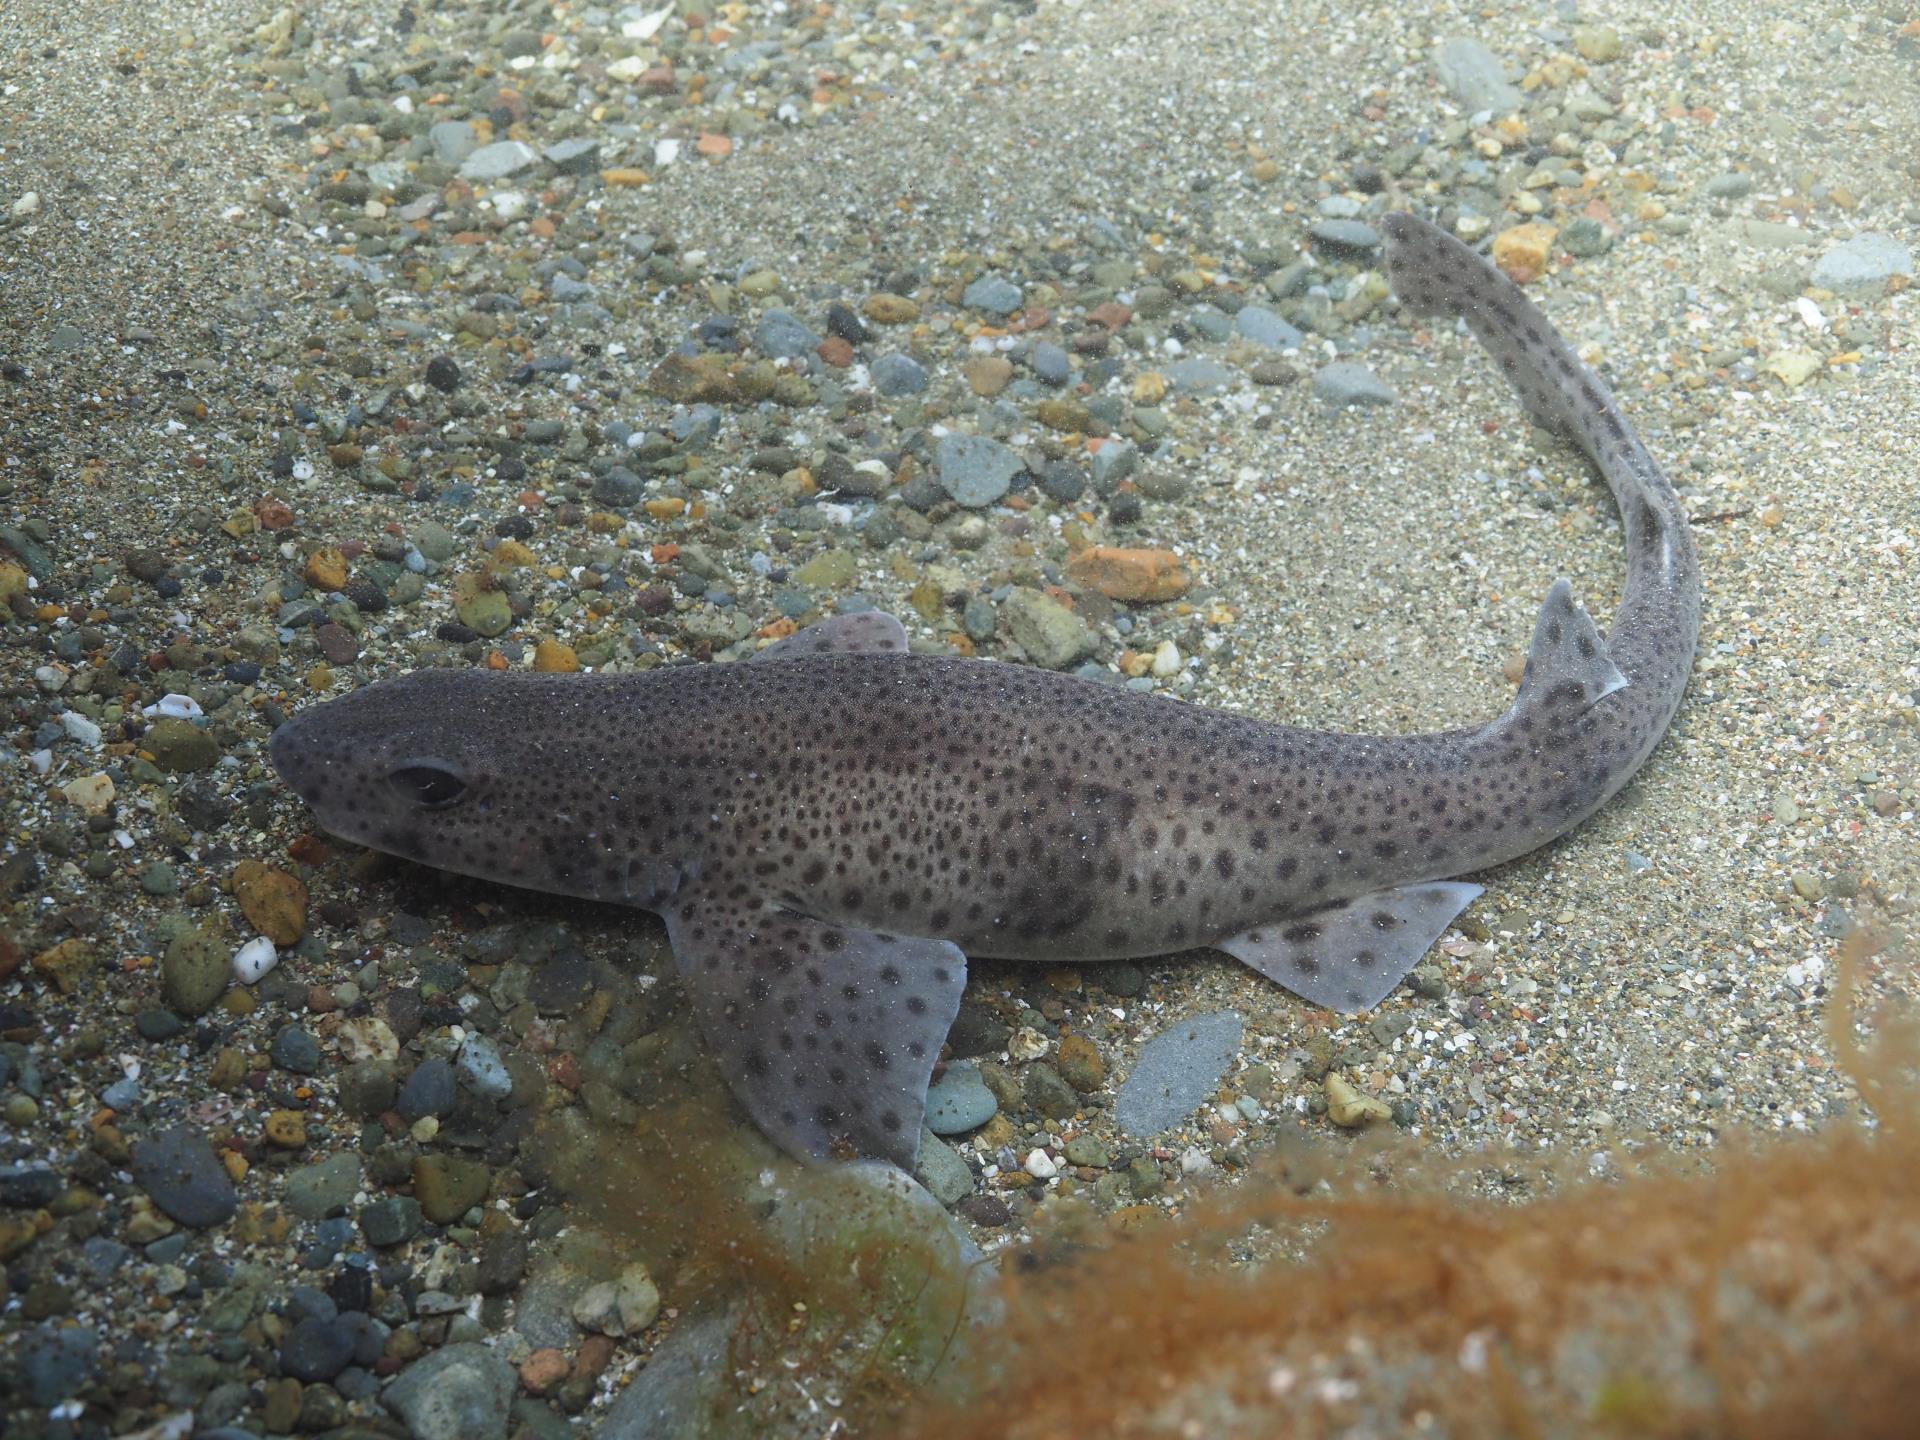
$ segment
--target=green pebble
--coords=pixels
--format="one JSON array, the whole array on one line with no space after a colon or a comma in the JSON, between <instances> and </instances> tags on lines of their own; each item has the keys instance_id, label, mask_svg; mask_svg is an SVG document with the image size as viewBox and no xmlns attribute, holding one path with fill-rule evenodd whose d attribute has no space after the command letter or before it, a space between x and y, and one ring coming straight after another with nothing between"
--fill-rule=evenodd
<instances>
[{"instance_id":1,"label":"green pebble","mask_svg":"<svg viewBox=\"0 0 1920 1440\"><path fill-rule=\"evenodd\" d=\"M162 997L170 1010L187 1017L198 1016L210 1008L225 990L230 976L230 959L227 946L215 935L196 927L178 934L168 946L162 958Z\"/></svg>"},{"instance_id":2,"label":"green pebble","mask_svg":"<svg viewBox=\"0 0 1920 1440\"><path fill-rule=\"evenodd\" d=\"M178 880L174 868L166 861L154 860L141 867L138 876L139 887L148 895L163 896L174 894L178 888Z\"/></svg>"},{"instance_id":3,"label":"green pebble","mask_svg":"<svg viewBox=\"0 0 1920 1440\"><path fill-rule=\"evenodd\" d=\"M141 746L153 755L155 763L165 770L177 773L210 769L221 757L221 747L210 733L181 718L167 717L156 720L141 741Z\"/></svg>"}]
</instances>

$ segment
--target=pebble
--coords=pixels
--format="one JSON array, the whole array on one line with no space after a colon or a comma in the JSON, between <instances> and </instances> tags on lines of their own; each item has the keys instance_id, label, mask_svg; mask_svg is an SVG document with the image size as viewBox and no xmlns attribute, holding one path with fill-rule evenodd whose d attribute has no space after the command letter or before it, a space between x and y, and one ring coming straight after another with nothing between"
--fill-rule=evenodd
<instances>
[{"instance_id":1,"label":"pebble","mask_svg":"<svg viewBox=\"0 0 1920 1440\"><path fill-rule=\"evenodd\" d=\"M414 1194L427 1221L440 1225L453 1225L485 1199L491 1180L491 1172L478 1160L442 1153L432 1153L420 1157L411 1168Z\"/></svg>"},{"instance_id":2,"label":"pebble","mask_svg":"<svg viewBox=\"0 0 1920 1440\"><path fill-rule=\"evenodd\" d=\"M974 1177L964 1159L951 1147L932 1132L922 1136L914 1177L941 1205L951 1208L973 1192Z\"/></svg>"},{"instance_id":3,"label":"pebble","mask_svg":"<svg viewBox=\"0 0 1920 1440\"><path fill-rule=\"evenodd\" d=\"M46 1411L77 1394L87 1385L95 1370L99 1346L97 1334L87 1326L47 1321L28 1332L17 1355L19 1384L29 1404Z\"/></svg>"},{"instance_id":4,"label":"pebble","mask_svg":"<svg viewBox=\"0 0 1920 1440\"><path fill-rule=\"evenodd\" d=\"M998 1103L982 1079L977 1066L966 1064L953 1064L928 1090L925 1119L927 1126L935 1135L942 1136L964 1133L985 1124L996 1112Z\"/></svg>"},{"instance_id":5,"label":"pebble","mask_svg":"<svg viewBox=\"0 0 1920 1440\"><path fill-rule=\"evenodd\" d=\"M505 1440L518 1377L512 1364L487 1346L473 1341L447 1344L413 1363L381 1393L381 1403L404 1421L413 1440Z\"/></svg>"},{"instance_id":6,"label":"pebble","mask_svg":"<svg viewBox=\"0 0 1920 1440\"><path fill-rule=\"evenodd\" d=\"M256 984L277 966L279 957L277 948L270 939L260 936L248 941L233 954L231 964L233 975L244 985Z\"/></svg>"},{"instance_id":7,"label":"pebble","mask_svg":"<svg viewBox=\"0 0 1920 1440\"><path fill-rule=\"evenodd\" d=\"M361 1163L359 1157L350 1151L339 1151L307 1166L297 1168L288 1174L285 1189L288 1206L302 1219L313 1222L346 1213L361 1182Z\"/></svg>"},{"instance_id":8,"label":"pebble","mask_svg":"<svg viewBox=\"0 0 1920 1440\"><path fill-rule=\"evenodd\" d=\"M132 1152L133 1177L158 1208L178 1223L199 1230L223 1223L234 1215L238 1202L233 1180L214 1152L204 1133L194 1125L174 1125L134 1144Z\"/></svg>"},{"instance_id":9,"label":"pebble","mask_svg":"<svg viewBox=\"0 0 1920 1440\"><path fill-rule=\"evenodd\" d=\"M1372 227L1361 221L1348 219L1327 219L1315 223L1309 230L1310 236L1322 247L1340 254L1358 256L1366 256L1379 249L1382 243L1380 235Z\"/></svg>"},{"instance_id":10,"label":"pebble","mask_svg":"<svg viewBox=\"0 0 1920 1440\"><path fill-rule=\"evenodd\" d=\"M875 387L883 396L897 396L922 393L928 388L929 380L926 370L910 357L902 354L889 354L878 357L870 368Z\"/></svg>"},{"instance_id":11,"label":"pebble","mask_svg":"<svg viewBox=\"0 0 1920 1440\"><path fill-rule=\"evenodd\" d=\"M997 317L1006 317L1022 307L1022 292L1018 286L1001 276L983 276L969 283L962 293L962 303L970 308L984 311Z\"/></svg>"},{"instance_id":12,"label":"pebble","mask_svg":"<svg viewBox=\"0 0 1920 1440\"><path fill-rule=\"evenodd\" d=\"M1241 337L1274 350L1298 350L1306 343L1304 334L1275 312L1256 305L1245 305L1234 316L1234 329Z\"/></svg>"},{"instance_id":13,"label":"pebble","mask_svg":"<svg viewBox=\"0 0 1920 1440\"><path fill-rule=\"evenodd\" d=\"M1889 235L1878 232L1863 232L1824 252L1815 263L1811 278L1813 285L1850 299L1872 299L1882 295L1895 275L1911 278L1915 274L1912 254L1908 247Z\"/></svg>"},{"instance_id":14,"label":"pebble","mask_svg":"<svg viewBox=\"0 0 1920 1440\"><path fill-rule=\"evenodd\" d=\"M444 1058L432 1057L417 1065L401 1086L394 1106L401 1118L410 1123L428 1116L443 1117L451 1112L456 1101L456 1073L453 1066Z\"/></svg>"},{"instance_id":15,"label":"pebble","mask_svg":"<svg viewBox=\"0 0 1920 1440\"><path fill-rule=\"evenodd\" d=\"M269 1050L270 1058L277 1067L295 1074L312 1075L318 1071L320 1056L319 1044L313 1035L298 1025L288 1025L277 1031Z\"/></svg>"},{"instance_id":16,"label":"pebble","mask_svg":"<svg viewBox=\"0 0 1920 1440\"><path fill-rule=\"evenodd\" d=\"M1465 36L1445 39L1434 52L1434 67L1441 84L1468 112L1490 111L1500 114L1520 109L1524 103L1524 94L1508 80L1503 62L1482 42Z\"/></svg>"},{"instance_id":17,"label":"pebble","mask_svg":"<svg viewBox=\"0 0 1920 1440\"><path fill-rule=\"evenodd\" d=\"M1337 1073L1329 1072L1323 1082L1328 1118L1342 1128L1359 1128L1378 1123L1391 1123L1393 1110L1387 1103L1358 1089Z\"/></svg>"},{"instance_id":18,"label":"pebble","mask_svg":"<svg viewBox=\"0 0 1920 1440\"><path fill-rule=\"evenodd\" d=\"M226 943L204 928L194 927L180 931L168 945L161 958L162 997L170 1009L184 1016L193 1017L203 1014L217 1001L230 982L231 964Z\"/></svg>"},{"instance_id":19,"label":"pebble","mask_svg":"<svg viewBox=\"0 0 1920 1440\"><path fill-rule=\"evenodd\" d=\"M373 1201L362 1208L359 1215L361 1229L368 1243L377 1248L388 1248L404 1243L418 1234L423 1222L422 1206L413 1196L386 1196Z\"/></svg>"},{"instance_id":20,"label":"pebble","mask_svg":"<svg viewBox=\"0 0 1920 1440\"><path fill-rule=\"evenodd\" d=\"M483 1098L493 1100L505 1099L512 1092L512 1078L495 1042L486 1036L472 1035L463 1042L458 1055L457 1067L460 1078L468 1088Z\"/></svg>"},{"instance_id":21,"label":"pebble","mask_svg":"<svg viewBox=\"0 0 1920 1440\"><path fill-rule=\"evenodd\" d=\"M167 717L156 720L141 739L140 746L152 755L154 763L164 770L177 773L195 772L209 769L220 759L220 745L209 732L184 719Z\"/></svg>"},{"instance_id":22,"label":"pebble","mask_svg":"<svg viewBox=\"0 0 1920 1440\"><path fill-rule=\"evenodd\" d=\"M516 139L489 143L474 150L459 164L459 173L463 179L485 183L505 179L539 162L539 154L529 145Z\"/></svg>"},{"instance_id":23,"label":"pebble","mask_svg":"<svg viewBox=\"0 0 1920 1440\"><path fill-rule=\"evenodd\" d=\"M1143 1137L1155 1135L1183 1121L1215 1091L1240 1046L1243 1030L1241 1018L1232 1011L1219 1011L1201 1015L1158 1033L1143 1046L1115 1099L1114 1122L1126 1133Z\"/></svg>"},{"instance_id":24,"label":"pebble","mask_svg":"<svg viewBox=\"0 0 1920 1440\"><path fill-rule=\"evenodd\" d=\"M1369 369L1355 362L1335 361L1322 366L1313 376L1313 386L1317 397L1334 407L1393 405L1397 399L1393 391Z\"/></svg>"},{"instance_id":25,"label":"pebble","mask_svg":"<svg viewBox=\"0 0 1920 1440\"><path fill-rule=\"evenodd\" d=\"M937 446L935 464L940 487L957 503L968 508L982 508L1003 498L1009 491L1013 478L1025 469L1020 457L1004 444L985 436L950 434L940 438Z\"/></svg>"},{"instance_id":26,"label":"pebble","mask_svg":"<svg viewBox=\"0 0 1920 1440\"><path fill-rule=\"evenodd\" d=\"M1064 670L1091 656L1097 648L1097 638L1081 617L1052 596L1030 589L1016 588L999 607L1013 638L1033 663L1047 669Z\"/></svg>"},{"instance_id":27,"label":"pebble","mask_svg":"<svg viewBox=\"0 0 1920 1440\"><path fill-rule=\"evenodd\" d=\"M774 308L766 311L759 320L755 332L755 345L761 354L773 359L793 358L811 354L820 344L820 337L785 309Z\"/></svg>"}]
</instances>

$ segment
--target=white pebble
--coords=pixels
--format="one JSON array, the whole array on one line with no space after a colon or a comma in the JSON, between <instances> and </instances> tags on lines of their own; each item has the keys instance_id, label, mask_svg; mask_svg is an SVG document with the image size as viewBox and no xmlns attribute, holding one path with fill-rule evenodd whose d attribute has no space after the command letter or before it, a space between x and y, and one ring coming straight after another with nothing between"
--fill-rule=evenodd
<instances>
[{"instance_id":1,"label":"white pebble","mask_svg":"<svg viewBox=\"0 0 1920 1440\"><path fill-rule=\"evenodd\" d=\"M263 936L249 941L236 952L233 958L233 968L237 979L243 984L254 984L275 968L280 957L272 941Z\"/></svg>"},{"instance_id":2,"label":"white pebble","mask_svg":"<svg viewBox=\"0 0 1920 1440\"><path fill-rule=\"evenodd\" d=\"M101 743L102 735L101 726L75 711L66 711L61 716L61 723L68 736L88 748L96 747Z\"/></svg>"},{"instance_id":3,"label":"white pebble","mask_svg":"<svg viewBox=\"0 0 1920 1440\"><path fill-rule=\"evenodd\" d=\"M1151 664L1151 673L1158 678L1169 678L1180 672L1184 660L1177 646L1172 640L1164 640L1156 647Z\"/></svg>"},{"instance_id":4,"label":"white pebble","mask_svg":"<svg viewBox=\"0 0 1920 1440\"><path fill-rule=\"evenodd\" d=\"M200 705L189 696L172 691L156 702L143 708L143 714L152 717L156 716L173 718L192 719L200 718L204 713Z\"/></svg>"},{"instance_id":5,"label":"white pebble","mask_svg":"<svg viewBox=\"0 0 1920 1440\"><path fill-rule=\"evenodd\" d=\"M1024 1163L1024 1168L1027 1173L1037 1179L1046 1180L1053 1178L1058 1174L1058 1165L1042 1148L1035 1148L1029 1153Z\"/></svg>"}]
</instances>

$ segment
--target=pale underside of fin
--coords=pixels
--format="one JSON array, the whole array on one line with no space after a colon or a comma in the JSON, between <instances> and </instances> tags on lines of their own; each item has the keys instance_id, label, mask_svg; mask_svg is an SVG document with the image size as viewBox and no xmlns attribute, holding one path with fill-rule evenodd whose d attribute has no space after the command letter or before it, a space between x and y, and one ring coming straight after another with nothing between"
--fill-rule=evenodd
<instances>
[{"instance_id":1,"label":"pale underside of fin","mask_svg":"<svg viewBox=\"0 0 1920 1440\"><path fill-rule=\"evenodd\" d=\"M1484 888L1476 884L1435 880L1366 895L1263 925L1215 944L1223 950L1307 1000L1344 1013L1361 1013L1382 1001L1425 954L1450 923Z\"/></svg>"},{"instance_id":2,"label":"pale underside of fin","mask_svg":"<svg viewBox=\"0 0 1920 1440\"><path fill-rule=\"evenodd\" d=\"M672 948L704 1036L731 1089L767 1137L802 1160L870 1156L912 1171L920 1140L926 1092L937 1055L957 1012L966 976L966 958L954 944L828 924L759 900L728 903L697 892L681 895L665 913Z\"/></svg>"},{"instance_id":3,"label":"pale underside of fin","mask_svg":"<svg viewBox=\"0 0 1920 1440\"><path fill-rule=\"evenodd\" d=\"M906 633L898 618L880 611L866 611L829 617L794 633L750 657L754 661L780 660L827 654L870 653L905 653L909 650Z\"/></svg>"},{"instance_id":4,"label":"pale underside of fin","mask_svg":"<svg viewBox=\"0 0 1920 1440\"><path fill-rule=\"evenodd\" d=\"M1630 683L1613 662L1606 643L1589 614L1573 600L1569 581L1562 577L1553 583L1539 613L1516 706L1540 705L1559 715L1577 715Z\"/></svg>"}]
</instances>

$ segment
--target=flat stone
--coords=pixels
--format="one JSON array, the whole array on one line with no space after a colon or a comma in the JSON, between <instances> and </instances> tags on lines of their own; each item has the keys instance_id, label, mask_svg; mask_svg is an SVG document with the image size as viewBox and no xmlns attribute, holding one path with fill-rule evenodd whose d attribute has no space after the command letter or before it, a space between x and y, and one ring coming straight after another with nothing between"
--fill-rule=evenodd
<instances>
[{"instance_id":1,"label":"flat stone","mask_svg":"<svg viewBox=\"0 0 1920 1440\"><path fill-rule=\"evenodd\" d=\"M765 311L755 328L755 345L761 354L773 359L794 358L812 353L820 343L820 337L788 311L776 308Z\"/></svg>"},{"instance_id":2,"label":"flat stone","mask_svg":"<svg viewBox=\"0 0 1920 1440\"><path fill-rule=\"evenodd\" d=\"M1175 390L1187 393L1202 393L1223 390L1232 385L1236 378L1235 372L1219 362L1204 356L1193 356L1175 362L1165 371L1167 381Z\"/></svg>"},{"instance_id":3,"label":"flat stone","mask_svg":"<svg viewBox=\"0 0 1920 1440\"><path fill-rule=\"evenodd\" d=\"M361 1176L361 1161L355 1153L342 1150L311 1165L298 1168L288 1175L286 1185L287 1205L302 1219L312 1222L345 1213L359 1187Z\"/></svg>"},{"instance_id":4,"label":"flat stone","mask_svg":"<svg viewBox=\"0 0 1920 1440\"><path fill-rule=\"evenodd\" d=\"M1322 400L1336 407L1386 405L1397 403L1395 393L1368 368L1353 362L1335 361L1324 366L1316 372L1313 381L1315 393Z\"/></svg>"},{"instance_id":5,"label":"flat stone","mask_svg":"<svg viewBox=\"0 0 1920 1440\"><path fill-rule=\"evenodd\" d=\"M1275 312L1256 305L1246 305L1234 316L1234 330L1244 338L1267 348L1278 350L1299 349L1305 344L1304 334Z\"/></svg>"},{"instance_id":6,"label":"flat stone","mask_svg":"<svg viewBox=\"0 0 1920 1440\"><path fill-rule=\"evenodd\" d=\"M1310 227L1309 234L1321 247L1362 257L1377 250L1382 243L1379 233L1364 222L1350 219L1324 219Z\"/></svg>"},{"instance_id":7,"label":"flat stone","mask_svg":"<svg viewBox=\"0 0 1920 1440\"><path fill-rule=\"evenodd\" d=\"M937 447L935 463L940 486L956 503L969 508L980 508L996 502L1008 492L1012 481L1024 468L1019 455L1004 444L985 436L951 434L941 437Z\"/></svg>"},{"instance_id":8,"label":"flat stone","mask_svg":"<svg viewBox=\"0 0 1920 1440\"><path fill-rule=\"evenodd\" d=\"M1121 1131L1140 1137L1153 1136L1183 1121L1214 1092L1242 1041L1242 1019L1232 1011L1218 1011L1196 1017L1162 1031L1143 1046L1115 1101L1114 1118Z\"/></svg>"},{"instance_id":9,"label":"flat stone","mask_svg":"<svg viewBox=\"0 0 1920 1440\"><path fill-rule=\"evenodd\" d=\"M443 1346L409 1366L381 1395L381 1403L404 1421L413 1440L504 1440L517 1380L516 1372L508 1361L481 1343L460 1342Z\"/></svg>"},{"instance_id":10,"label":"flat stone","mask_svg":"<svg viewBox=\"0 0 1920 1440\"><path fill-rule=\"evenodd\" d=\"M973 1191L973 1176L967 1164L954 1149L930 1132L922 1136L914 1177L942 1206L950 1208Z\"/></svg>"},{"instance_id":11,"label":"flat stone","mask_svg":"<svg viewBox=\"0 0 1920 1440\"><path fill-rule=\"evenodd\" d=\"M489 144L472 151L459 167L461 177L471 181L488 182L506 178L537 163L540 157L533 147L523 142L508 140Z\"/></svg>"},{"instance_id":12,"label":"flat stone","mask_svg":"<svg viewBox=\"0 0 1920 1440\"><path fill-rule=\"evenodd\" d=\"M1878 297L1895 275L1913 277L1914 266L1911 250L1891 236L1880 232L1863 232L1822 254L1812 270L1812 284L1848 298L1868 299Z\"/></svg>"},{"instance_id":13,"label":"flat stone","mask_svg":"<svg viewBox=\"0 0 1920 1440\"><path fill-rule=\"evenodd\" d=\"M477 136L471 124L460 120L443 120L432 125L428 132L428 138L436 158L443 164L453 167L461 167L477 149Z\"/></svg>"},{"instance_id":14,"label":"flat stone","mask_svg":"<svg viewBox=\"0 0 1920 1440\"><path fill-rule=\"evenodd\" d=\"M1477 40L1465 37L1444 39L1434 53L1434 67L1443 87L1471 113L1490 111L1503 114L1520 108L1524 103L1524 94L1507 79L1504 64L1487 46Z\"/></svg>"}]
</instances>

